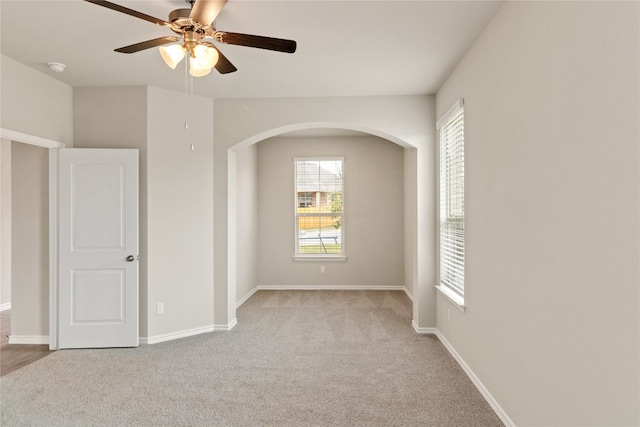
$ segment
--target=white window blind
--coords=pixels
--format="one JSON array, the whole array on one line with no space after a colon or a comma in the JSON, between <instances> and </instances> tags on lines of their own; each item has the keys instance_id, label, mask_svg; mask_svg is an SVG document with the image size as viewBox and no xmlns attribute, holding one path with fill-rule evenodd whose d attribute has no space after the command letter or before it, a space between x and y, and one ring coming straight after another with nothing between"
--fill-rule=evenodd
<instances>
[{"instance_id":1,"label":"white window blind","mask_svg":"<svg viewBox=\"0 0 640 427\"><path fill-rule=\"evenodd\" d=\"M460 100L438 123L440 130L440 282L460 295L464 295L464 272L465 250L464 215L464 119L462 103Z\"/></svg>"},{"instance_id":2,"label":"white window blind","mask_svg":"<svg viewBox=\"0 0 640 427\"><path fill-rule=\"evenodd\" d=\"M300 256L335 256L344 254L343 218L344 214L343 191L343 158L295 158L295 187L297 203L295 212L296 222L296 246L295 255Z\"/></svg>"}]
</instances>

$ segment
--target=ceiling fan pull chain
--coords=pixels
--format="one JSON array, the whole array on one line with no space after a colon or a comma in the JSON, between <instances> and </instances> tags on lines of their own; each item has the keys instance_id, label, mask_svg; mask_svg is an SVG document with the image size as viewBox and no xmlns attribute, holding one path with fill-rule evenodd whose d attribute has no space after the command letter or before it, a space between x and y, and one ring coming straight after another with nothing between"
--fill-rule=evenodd
<instances>
[{"instance_id":1,"label":"ceiling fan pull chain","mask_svg":"<svg viewBox=\"0 0 640 427\"><path fill-rule=\"evenodd\" d=\"M184 73L185 91L184 106L183 111L185 119L184 124L184 129L187 133L189 129L188 120L189 115L188 112L189 99L188 88L189 81L188 68L188 61L185 61L184 66Z\"/></svg>"}]
</instances>

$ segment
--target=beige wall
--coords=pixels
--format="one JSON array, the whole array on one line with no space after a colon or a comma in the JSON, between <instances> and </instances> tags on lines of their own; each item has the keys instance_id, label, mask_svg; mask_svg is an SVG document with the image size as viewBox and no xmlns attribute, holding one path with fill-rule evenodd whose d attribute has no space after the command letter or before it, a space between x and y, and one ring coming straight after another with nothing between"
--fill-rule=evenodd
<instances>
[{"instance_id":1,"label":"beige wall","mask_svg":"<svg viewBox=\"0 0 640 427\"><path fill-rule=\"evenodd\" d=\"M639 275L639 100L640 4L636 2L507 2L437 94L437 111L440 116L459 96L465 99L466 169L466 312L460 312L441 296L438 300L437 326L517 426L639 425L640 380Z\"/></svg>"},{"instance_id":2,"label":"beige wall","mask_svg":"<svg viewBox=\"0 0 640 427\"><path fill-rule=\"evenodd\" d=\"M56 80L42 73L24 65L4 55L0 55L0 83L2 95L0 99L0 123L3 128L64 143L70 146L73 142L73 125L72 121L73 111L72 103L73 93L71 86Z\"/></svg>"},{"instance_id":3,"label":"beige wall","mask_svg":"<svg viewBox=\"0 0 640 427\"><path fill-rule=\"evenodd\" d=\"M34 340L39 343L48 333L48 214L46 210L48 205L48 172L47 149L13 143L16 151L2 157L2 174L5 178L11 173L11 179L4 179L1 187L3 212L0 238L3 242L2 281L2 304L12 302L12 336L26 337L26 341ZM72 115L73 107L71 87L1 54L0 59L0 127L7 129L64 143L70 147L73 142L73 132ZM10 262L18 268L4 268ZM6 215L7 209L11 209L14 215ZM2 142L5 151L9 142ZM20 182L15 181L15 176L20 176ZM31 268L27 267L26 262L31 263Z\"/></svg>"},{"instance_id":4,"label":"beige wall","mask_svg":"<svg viewBox=\"0 0 640 427\"><path fill-rule=\"evenodd\" d=\"M190 97L189 106L178 114L172 106L184 104L184 93L149 87L148 92L147 150L148 162L148 246L149 268L148 273L149 337L156 337L177 332L213 326L213 103L211 99L196 96ZM165 303L165 314L157 315L155 309L157 303ZM189 131L185 131L184 121L188 121Z\"/></svg>"},{"instance_id":5,"label":"beige wall","mask_svg":"<svg viewBox=\"0 0 640 427\"><path fill-rule=\"evenodd\" d=\"M367 286L404 286L404 264L403 147L377 137L364 137L297 138L291 137L268 139L258 144L258 179L259 207L258 235L259 285L274 286ZM293 261L295 232L294 227L294 212L295 200L293 156L344 157L345 206L344 227L347 260L343 262ZM325 266L325 273L320 272L320 265Z\"/></svg>"},{"instance_id":6,"label":"beige wall","mask_svg":"<svg viewBox=\"0 0 640 427\"><path fill-rule=\"evenodd\" d=\"M240 261L236 267L236 295L239 302L251 293L259 285L258 274L258 219L259 215L258 202L259 189L258 184L258 143L249 147L236 151L236 189L237 225L236 251L237 257Z\"/></svg>"},{"instance_id":7,"label":"beige wall","mask_svg":"<svg viewBox=\"0 0 640 427\"><path fill-rule=\"evenodd\" d=\"M12 337L40 337L47 336L49 323L48 314L49 253L48 248L49 219L48 204L48 149L15 142L12 145L12 211L11 215L12 223L12 264L11 268L12 276L12 328L11 333Z\"/></svg>"},{"instance_id":8,"label":"beige wall","mask_svg":"<svg viewBox=\"0 0 640 427\"><path fill-rule=\"evenodd\" d=\"M144 338L161 340L171 335L213 326L213 130L212 125L213 103L210 99L194 96L188 109L180 109L177 115L174 105L184 105L184 94L151 87L106 87L102 88L76 88L74 92L74 122L77 147L110 148L138 148L140 152L140 334ZM156 314L157 303L165 303L165 314ZM189 121L189 132L185 131L185 120Z\"/></svg>"},{"instance_id":9,"label":"beige wall","mask_svg":"<svg viewBox=\"0 0 640 427\"><path fill-rule=\"evenodd\" d=\"M416 249L418 243L416 231L408 225L418 223L417 195L417 150L412 148L405 148L403 154L403 167L404 171L403 184L404 215L403 220L405 225L404 230L404 283L409 294L413 296L414 292L414 287L418 282L417 276L419 261ZM435 314L435 298L424 307L424 312ZM431 170L432 175L434 175L433 170ZM432 258L430 262L435 262Z\"/></svg>"}]
</instances>

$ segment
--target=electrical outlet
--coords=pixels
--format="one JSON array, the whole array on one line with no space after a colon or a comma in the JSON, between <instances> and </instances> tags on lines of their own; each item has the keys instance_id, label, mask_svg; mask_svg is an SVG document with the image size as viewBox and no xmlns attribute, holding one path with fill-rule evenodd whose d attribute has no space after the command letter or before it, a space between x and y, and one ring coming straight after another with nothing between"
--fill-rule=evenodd
<instances>
[{"instance_id":1,"label":"electrical outlet","mask_svg":"<svg viewBox=\"0 0 640 427\"><path fill-rule=\"evenodd\" d=\"M447 313L448 321L452 320L451 319L450 313L450 309L447 309Z\"/></svg>"},{"instance_id":2,"label":"electrical outlet","mask_svg":"<svg viewBox=\"0 0 640 427\"><path fill-rule=\"evenodd\" d=\"M158 303L157 306L157 314L163 314L164 312L164 303Z\"/></svg>"},{"instance_id":3,"label":"electrical outlet","mask_svg":"<svg viewBox=\"0 0 640 427\"><path fill-rule=\"evenodd\" d=\"M320 273L325 273L326 269L325 271L325 266L321 266L320 269Z\"/></svg>"}]
</instances>

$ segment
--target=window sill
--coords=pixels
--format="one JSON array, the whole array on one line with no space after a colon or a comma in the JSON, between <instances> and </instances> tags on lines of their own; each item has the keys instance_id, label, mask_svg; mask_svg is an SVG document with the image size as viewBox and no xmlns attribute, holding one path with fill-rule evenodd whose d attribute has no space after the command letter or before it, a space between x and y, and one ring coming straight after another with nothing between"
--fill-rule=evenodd
<instances>
[{"instance_id":1,"label":"window sill","mask_svg":"<svg viewBox=\"0 0 640 427\"><path fill-rule=\"evenodd\" d=\"M434 287L446 298L451 302L460 310L463 312L465 311L464 298L452 290L448 287L444 285L438 285Z\"/></svg>"},{"instance_id":2,"label":"window sill","mask_svg":"<svg viewBox=\"0 0 640 427\"><path fill-rule=\"evenodd\" d=\"M294 261L308 261L337 262L346 261L347 256L341 255L295 255L292 257Z\"/></svg>"}]
</instances>

